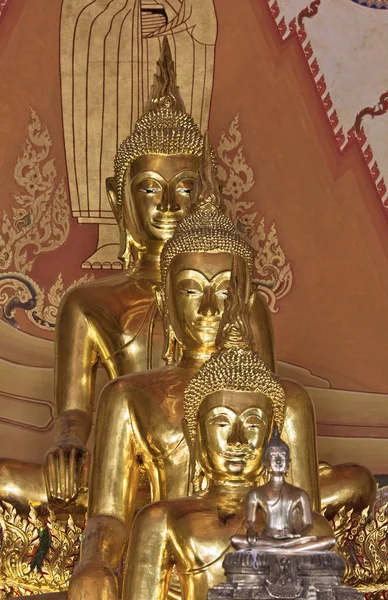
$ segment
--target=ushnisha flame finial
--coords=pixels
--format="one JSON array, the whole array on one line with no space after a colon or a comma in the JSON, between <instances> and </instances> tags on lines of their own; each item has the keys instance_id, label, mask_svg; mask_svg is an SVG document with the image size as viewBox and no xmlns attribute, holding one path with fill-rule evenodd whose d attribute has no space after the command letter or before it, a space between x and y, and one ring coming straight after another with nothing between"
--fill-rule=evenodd
<instances>
[{"instance_id":1,"label":"ushnisha flame finial","mask_svg":"<svg viewBox=\"0 0 388 600\"><path fill-rule=\"evenodd\" d=\"M160 57L157 63L157 71L154 76L154 82L151 90L151 94L147 110L149 111L156 110L160 108L172 108L180 111L184 113L186 112L185 106L177 85L175 65L172 56L170 47L167 36L163 37Z\"/></svg>"},{"instance_id":2,"label":"ushnisha flame finial","mask_svg":"<svg viewBox=\"0 0 388 600\"><path fill-rule=\"evenodd\" d=\"M232 263L231 277L227 297L225 301L223 314L218 333L216 342L218 350L235 349L253 350L253 336L249 321L250 305L244 301L242 290L244 286L240 285L239 280L242 276L238 269L238 262L234 256Z\"/></svg>"},{"instance_id":3,"label":"ushnisha flame finial","mask_svg":"<svg viewBox=\"0 0 388 600\"><path fill-rule=\"evenodd\" d=\"M275 423L271 437L266 444L264 450L264 458L270 450L279 450L283 451L283 450L287 451L289 456L290 452L288 444L281 439L279 430L277 424Z\"/></svg>"},{"instance_id":4,"label":"ushnisha flame finial","mask_svg":"<svg viewBox=\"0 0 388 600\"><path fill-rule=\"evenodd\" d=\"M204 135L202 152L198 175L193 191L192 212L200 209L219 210L224 211L224 207L222 198L219 187L219 183L216 176L214 165L214 154L210 144L208 130Z\"/></svg>"}]
</instances>

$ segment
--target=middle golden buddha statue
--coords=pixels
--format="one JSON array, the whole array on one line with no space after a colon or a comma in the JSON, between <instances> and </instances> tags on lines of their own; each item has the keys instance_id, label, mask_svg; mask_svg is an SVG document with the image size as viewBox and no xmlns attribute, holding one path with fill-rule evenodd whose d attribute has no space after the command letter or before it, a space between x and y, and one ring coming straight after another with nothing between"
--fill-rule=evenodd
<instances>
[{"instance_id":1,"label":"middle golden buddha statue","mask_svg":"<svg viewBox=\"0 0 388 600\"><path fill-rule=\"evenodd\" d=\"M231 550L231 538L244 531L246 497L249 490L266 481L263 454L275 424L281 431L285 415L285 393L283 387L252 348L246 306L242 300L240 290L235 288L233 301L225 312L219 335L220 350L210 357L188 383L184 391L184 409L187 437L192 459L192 476L198 491L189 497L159 502L144 508L135 518L129 542L122 600L166 600L169 580L174 566L180 579L182 600L206 600L208 590L224 580L222 565L225 554ZM332 530L325 518L317 513L312 513L310 534L326 540L332 538ZM254 527L262 531L264 523L260 513Z\"/></svg>"}]
</instances>

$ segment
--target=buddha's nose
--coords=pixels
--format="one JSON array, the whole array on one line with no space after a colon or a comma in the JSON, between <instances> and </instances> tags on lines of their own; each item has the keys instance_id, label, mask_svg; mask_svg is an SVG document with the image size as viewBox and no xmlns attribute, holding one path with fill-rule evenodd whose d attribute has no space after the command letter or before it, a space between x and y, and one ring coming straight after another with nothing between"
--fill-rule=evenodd
<instances>
[{"instance_id":1,"label":"buddha's nose","mask_svg":"<svg viewBox=\"0 0 388 600\"><path fill-rule=\"evenodd\" d=\"M220 313L215 293L211 286L206 286L203 295L201 303L198 311L202 316L209 317L214 316L218 316Z\"/></svg>"},{"instance_id":2,"label":"buddha's nose","mask_svg":"<svg viewBox=\"0 0 388 600\"><path fill-rule=\"evenodd\" d=\"M156 208L161 212L177 212L181 208L179 203L178 203L175 191L175 186L173 187L168 186L164 189L161 201Z\"/></svg>"},{"instance_id":3,"label":"buddha's nose","mask_svg":"<svg viewBox=\"0 0 388 600\"><path fill-rule=\"evenodd\" d=\"M227 441L230 445L236 447L234 448L239 448L243 446L246 442L246 441L243 434L243 429L240 424L239 421L235 421Z\"/></svg>"}]
</instances>

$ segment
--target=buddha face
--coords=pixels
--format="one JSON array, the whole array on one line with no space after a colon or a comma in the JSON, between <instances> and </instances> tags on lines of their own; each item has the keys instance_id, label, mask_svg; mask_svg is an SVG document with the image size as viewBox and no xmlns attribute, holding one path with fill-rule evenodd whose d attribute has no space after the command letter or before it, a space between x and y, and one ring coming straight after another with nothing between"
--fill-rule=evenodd
<instances>
[{"instance_id":1,"label":"buddha face","mask_svg":"<svg viewBox=\"0 0 388 600\"><path fill-rule=\"evenodd\" d=\"M284 475L288 468L290 460L289 449L280 447L281 448L272 447L267 450L265 456L265 465L269 473L271 473L274 475Z\"/></svg>"},{"instance_id":2,"label":"buddha face","mask_svg":"<svg viewBox=\"0 0 388 600\"><path fill-rule=\"evenodd\" d=\"M262 460L263 448L268 438L272 425L272 404L270 399L260 392L238 391L223 390L215 392L207 396L201 404L198 415L197 436L197 452L199 452L200 462L206 474L214 481L241 481L246 482L255 480L263 469Z\"/></svg>"},{"instance_id":3,"label":"buddha face","mask_svg":"<svg viewBox=\"0 0 388 600\"><path fill-rule=\"evenodd\" d=\"M171 237L177 224L188 213L190 206L190 196L197 174L199 163L199 157L187 154L177 155L148 155L138 157L132 164L127 173L127 180L125 188L125 200L128 222L135 231L133 233L143 241L151 240L164 241Z\"/></svg>"},{"instance_id":4,"label":"buddha face","mask_svg":"<svg viewBox=\"0 0 388 600\"><path fill-rule=\"evenodd\" d=\"M232 260L232 254L227 252L193 252L183 253L174 257L171 263L167 279L167 306L170 323L177 339L183 348L189 351L209 353L215 349L215 342L223 311L231 274ZM248 301L249 280L247 267L242 257L236 256L236 268L244 275L238 279L243 288L243 296Z\"/></svg>"}]
</instances>

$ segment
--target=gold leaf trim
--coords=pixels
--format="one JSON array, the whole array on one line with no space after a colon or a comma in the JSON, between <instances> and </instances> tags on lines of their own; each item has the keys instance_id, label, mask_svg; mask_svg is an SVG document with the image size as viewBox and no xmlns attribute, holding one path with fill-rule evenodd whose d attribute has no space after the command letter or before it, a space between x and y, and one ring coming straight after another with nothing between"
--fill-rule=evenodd
<instances>
[{"instance_id":1,"label":"gold leaf trim","mask_svg":"<svg viewBox=\"0 0 388 600\"><path fill-rule=\"evenodd\" d=\"M356 588L360 591L368 594L368 598L386 598L384 592L388 592L388 548L387 544L388 526L388 502L370 514L368 507L360 514L355 514L353 509L347 511L343 507L334 517L332 523L336 540L336 550L345 560L346 565L345 576L345 583Z\"/></svg>"}]
</instances>

